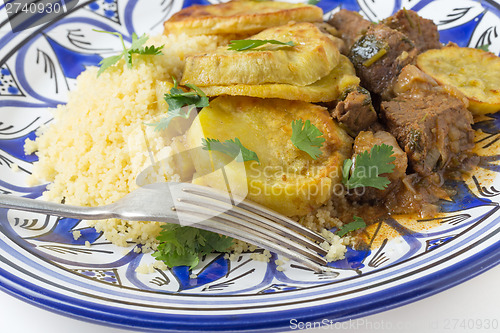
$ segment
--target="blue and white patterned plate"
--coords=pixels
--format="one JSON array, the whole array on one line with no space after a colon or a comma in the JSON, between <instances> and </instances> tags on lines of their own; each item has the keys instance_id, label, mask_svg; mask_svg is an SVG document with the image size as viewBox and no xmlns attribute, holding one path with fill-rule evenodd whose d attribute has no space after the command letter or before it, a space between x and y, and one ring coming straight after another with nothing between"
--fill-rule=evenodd
<instances>
[{"instance_id":1,"label":"blue and white patterned plate","mask_svg":"<svg viewBox=\"0 0 500 333\"><path fill-rule=\"evenodd\" d=\"M213 330L272 331L290 329L290 323L343 321L385 310L428 296L466 280L497 264L500 260L499 205L500 113L485 116L476 126L478 151L482 161L469 180L452 183L458 192L449 200L441 202L443 214L433 220L438 227L423 232L412 227L427 221L404 221L389 219L376 227L393 228L400 236L394 239L378 239L379 246L368 251L348 250L346 259L333 264L338 274L330 276L315 273L291 262L283 272L277 270L273 260L268 264L252 261L246 253L235 261L228 261L221 255L206 256L196 271L197 278L193 279L184 266L147 275L134 273L139 264L152 262L152 256L134 253L133 246L125 251L112 245L82 221L0 209L0 288L29 302L66 315L118 327L148 331L171 330L184 331ZM24 154L22 146L26 138L34 138L35 129L51 120L49 109L66 101L68 91L74 88L76 77L88 66L96 65L113 50L92 29L120 31L129 41L132 33L161 33L163 21L180 8L192 4L193 0L109 0L87 1L68 1L64 12L48 22L14 33L7 19L5 4L0 6L0 192L32 198L39 197L45 186L28 187L24 181L37 157ZM326 19L341 8L358 11L372 21L379 21L403 7L414 10L438 23L443 43L453 41L462 46L480 47L486 45L497 55L500 51L500 5L494 1L451 0L345 1L323 0L319 4L324 10ZM73 230L80 230L82 235L77 241L72 236ZM89 249L85 245L86 240L93 244ZM12 165L18 165L18 170L13 172Z\"/></svg>"}]
</instances>

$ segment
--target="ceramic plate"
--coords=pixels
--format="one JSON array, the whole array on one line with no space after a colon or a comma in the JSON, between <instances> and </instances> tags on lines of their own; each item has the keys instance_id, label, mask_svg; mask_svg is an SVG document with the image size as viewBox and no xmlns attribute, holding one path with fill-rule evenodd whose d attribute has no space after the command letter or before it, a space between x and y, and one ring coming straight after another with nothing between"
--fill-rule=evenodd
<instances>
[{"instance_id":1,"label":"ceramic plate","mask_svg":"<svg viewBox=\"0 0 500 333\"><path fill-rule=\"evenodd\" d=\"M435 293L468 279L497 264L500 259L499 212L500 192L499 163L500 113L485 116L475 124L477 149L482 161L469 179L452 183L457 190L454 196L440 203L443 213L431 221L436 227L427 230L417 227L428 220L403 220L392 218L377 224L374 233L383 228L392 229L401 236L391 239L378 235L368 251L347 250L346 259L331 264L336 273L332 275L318 274L290 261L282 272L277 270L273 259L269 263L253 262L245 252L236 261L228 261L221 255L206 256L195 271L197 278L191 278L185 266L145 275L134 273L139 264L152 262L151 255L134 253L133 246L125 249L113 246L83 221L0 209L0 287L11 294L52 311L102 324L144 331L171 329L190 332L202 330L282 331L307 322L328 323L353 319L389 309ZM67 100L67 94L75 85L75 78L88 66L96 65L113 51L91 29L120 31L129 41L132 33L161 33L163 21L181 8L192 4L193 0L110 0L84 1L64 1L64 9L50 19L42 18L37 22L21 16L7 18L7 6L1 4L0 17L0 192L31 198L39 197L46 185L27 187L25 180L37 156L23 154L23 141L33 137L35 129L51 120L49 109ZM414 10L438 23L442 42L453 41L461 46L480 47L486 46L497 55L500 51L500 5L493 1L449 0L338 1L322 0L318 3L324 10L326 19L341 8L357 11L375 23L403 7ZM81 231L82 236L74 241L73 230ZM87 241L93 245L89 248L84 245Z\"/></svg>"}]
</instances>

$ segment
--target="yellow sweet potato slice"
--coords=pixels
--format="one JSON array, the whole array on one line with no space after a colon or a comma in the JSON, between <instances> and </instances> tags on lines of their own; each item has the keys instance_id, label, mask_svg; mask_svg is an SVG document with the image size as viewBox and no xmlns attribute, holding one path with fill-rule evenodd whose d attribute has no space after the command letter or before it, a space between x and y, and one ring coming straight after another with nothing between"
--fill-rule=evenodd
<instances>
[{"instance_id":1,"label":"yellow sweet potato slice","mask_svg":"<svg viewBox=\"0 0 500 333\"><path fill-rule=\"evenodd\" d=\"M290 84L281 84L273 83L257 85L240 84L221 86L214 86L202 87L202 90L209 96L229 95L236 96L247 96L263 98L277 98L291 100L297 100L314 103L334 101L341 93L351 87L359 85L360 80L355 74L355 70L352 64L346 57L341 55L340 62L328 75L312 84L305 86L298 86Z\"/></svg>"},{"instance_id":2,"label":"yellow sweet potato slice","mask_svg":"<svg viewBox=\"0 0 500 333\"><path fill-rule=\"evenodd\" d=\"M211 52L187 57L182 80L182 84L191 83L200 87L237 84L253 84L280 83L304 86L314 83L328 74L338 65L340 54L333 39L321 32L319 28L311 23L296 23L267 29L249 38L260 40L276 40L286 43L290 41L294 42L296 46L276 48L272 44L269 48L264 44L263 49L243 51L228 50L228 46L222 46Z\"/></svg>"},{"instance_id":3,"label":"yellow sweet potato slice","mask_svg":"<svg viewBox=\"0 0 500 333\"><path fill-rule=\"evenodd\" d=\"M303 4L294 4L285 2L265 1L230 1L230 2L213 5L194 5L181 10L164 23L164 34L177 33L185 33L189 35L237 34L249 35L254 34L270 27L284 25L291 21L298 22L322 22L323 11L319 7Z\"/></svg>"},{"instance_id":4,"label":"yellow sweet potato slice","mask_svg":"<svg viewBox=\"0 0 500 333\"><path fill-rule=\"evenodd\" d=\"M187 134L187 145L194 154L193 159L197 173L193 182L225 190L226 186L226 179L231 179L231 193L245 196L263 205L289 216L304 215L323 204L330 198L334 186L340 183L342 162L351 154L352 140L332 119L325 108L305 102L274 99L263 99L248 97L221 96L215 99L201 111ZM322 132L325 140L321 149L322 154L315 161L307 153L296 148L290 140L292 133L291 124L295 119L309 120ZM201 146L202 138L217 139L223 141L238 138L245 147L255 152L260 162L252 161L229 163L226 154L193 148Z\"/></svg>"},{"instance_id":5,"label":"yellow sweet potato slice","mask_svg":"<svg viewBox=\"0 0 500 333\"><path fill-rule=\"evenodd\" d=\"M500 58L489 52L477 49L453 46L449 46L441 49L429 50L419 55L417 59L417 66L423 71L435 79L438 83L455 87L469 99L469 110L474 114L483 114L495 112L500 110Z\"/></svg>"}]
</instances>

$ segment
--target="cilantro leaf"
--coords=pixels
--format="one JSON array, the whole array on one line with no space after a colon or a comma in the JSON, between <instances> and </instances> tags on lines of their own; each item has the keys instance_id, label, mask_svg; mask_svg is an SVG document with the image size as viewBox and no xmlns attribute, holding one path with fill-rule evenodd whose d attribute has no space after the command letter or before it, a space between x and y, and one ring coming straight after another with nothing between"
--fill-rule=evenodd
<instances>
[{"instance_id":1,"label":"cilantro leaf","mask_svg":"<svg viewBox=\"0 0 500 333\"><path fill-rule=\"evenodd\" d=\"M125 58L130 69L131 66L132 68L132 54L147 55L161 55L163 54L161 50L164 46L165 45L162 45L158 47L151 45L152 46L147 46L143 48L130 49L127 56Z\"/></svg>"},{"instance_id":2,"label":"cilantro leaf","mask_svg":"<svg viewBox=\"0 0 500 333\"><path fill-rule=\"evenodd\" d=\"M132 34L132 40L131 45L129 49L131 50L135 50L142 49L142 46L147 42L148 38L149 37L145 34L138 38L137 34L134 31Z\"/></svg>"},{"instance_id":3,"label":"cilantro leaf","mask_svg":"<svg viewBox=\"0 0 500 333\"><path fill-rule=\"evenodd\" d=\"M112 56L102 59L100 63L99 62L100 67L97 74L98 76L104 71L119 61L123 56L122 54L118 55Z\"/></svg>"},{"instance_id":4,"label":"cilantro leaf","mask_svg":"<svg viewBox=\"0 0 500 333\"><path fill-rule=\"evenodd\" d=\"M168 223L161 226L162 229L157 238L160 243L153 255L157 260L162 260L168 267L181 266L189 266L192 270L199 262L199 257L214 252L224 252L232 245L232 238L215 233L192 227Z\"/></svg>"},{"instance_id":5,"label":"cilantro leaf","mask_svg":"<svg viewBox=\"0 0 500 333\"><path fill-rule=\"evenodd\" d=\"M146 42L148 38L144 33L139 39L136 33L132 33L132 41L131 45L128 49L124 47L124 51L123 52L125 61L126 61L128 67L131 68L132 66L132 54L141 54L142 47L145 42ZM121 38L123 42L123 37L121 37Z\"/></svg>"},{"instance_id":6,"label":"cilantro leaf","mask_svg":"<svg viewBox=\"0 0 500 333\"><path fill-rule=\"evenodd\" d=\"M342 180L348 189L353 189L359 187L373 187L382 190L387 187L390 182L388 178L378 176L381 174L393 172L395 165L392 163L395 159L392 146L384 144L379 145L374 145L370 152L365 151L357 155L354 162L351 158L344 160L342 171L343 176ZM353 164L354 164L354 168L351 170Z\"/></svg>"},{"instance_id":7,"label":"cilantro leaf","mask_svg":"<svg viewBox=\"0 0 500 333\"><path fill-rule=\"evenodd\" d=\"M254 160L260 163L257 154L243 146L238 138L227 140L223 143L216 139L202 138L202 144L204 150L217 151L224 153L229 156L236 159L238 162L242 162ZM241 152L241 158L240 155L240 150Z\"/></svg>"},{"instance_id":8,"label":"cilantro leaf","mask_svg":"<svg viewBox=\"0 0 500 333\"><path fill-rule=\"evenodd\" d=\"M343 226L338 230L334 233L340 237L344 236L348 233L352 231L366 227L366 223L365 222L361 217L355 216L354 217L354 221L347 224Z\"/></svg>"},{"instance_id":9,"label":"cilantro leaf","mask_svg":"<svg viewBox=\"0 0 500 333\"><path fill-rule=\"evenodd\" d=\"M144 55L161 55L163 54L161 50L163 49L164 45L157 47L153 45L151 45L145 47L141 54Z\"/></svg>"},{"instance_id":10,"label":"cilantro leaf","mask_svg":"<svg viewBox=\"0 0 500 333\"><path fill-rule=\"evenodd\" d=\"M320 148L325 140L322 136L323 134L319 129L308 120L304 123L302 119L299 119L292 122L292 133L291 140L294 145L299 149L309 154L311 158L316 159L323 154Z\"/></svg>"},{"instance_id":11,"label":"cilantro leaf","mask_svg":"<svg viewBox=\"0 0 500 333\"><path fill-rule=\"evenodd\" d=\"M165 94L164 98L169 106L169 111L179 109L184 106L193 105L200 108L205 107L209 105L209 100L205 93L193 84L187 84L185 85L195 91L191 92L186 92L178 88L178 83L174 78L174 87L169 91L171 93Z\"/></svg>"},{"instance_id":12,"label":"cilantro leaf","mask_svg":"<svg viewBox=\"0 0 500 333\"><path fill-rule=\"evenodd\" d=\"M115 35L119 37L122 44L123 50L120 54L102 59L99 64L100 68L96 76L98 76L105 70L116 63L123 58L130 69L132 66L132 54L147 55L162 55L161 49L163 48L163 45L158 47L154 46L148 46L144 49L143 46L148 40L148 36L144 33L139 39L136 33L132 33L132 42L129 48L126 47L124 42L123 35L117 32L113 32L97 30L93 31Z\"/></svg>"},{"instance_id":13,"label":"cilantro leaf","mask_svg":"<svg viewBox=\"0 0 500 333\"><path fill-rule=\"evenodd\" d=\"M245 39L241 40L231 40L228 46L228 50L243 51L256 48L266 44L271 44L283 46L288 47L292 47L296 44L292 41L287 42L283 42L275 40L258 40Z\"/></svg>"},{"instance_id":14,"label":"cilantro leaf","mask_svg":"<svg viewBox=\"0 0 500 333\"><path fill-rule=\"evenodd\" d=\"M167 117L162 119L156 123L148 124L147 125L155 126L155 131L160 131L166 129L174 118L181 117L185 119L188 119L192 111L197 107L201 108L209 105L209 99L200 89L193 84L186 84L186 86L194 90L194 92L186 92L178 88L178 83L174 78L174 87L170 89L170 93L165 94L164 98L168 105ZM187 110L183 107L188 106Z\"/></svg>"},{"instance_id":15,"label":"cilantro leaf","mask_svg":"<svg viewBox=\"0 0 500 333\"><path fill-rule=\"evenodd\" d=\"M160 131L164 130L169 126L171 121L175 118L180 117L185 119L189 119L191 112L196 108L192 106L188 106L186 111L186 108L181 108L167 111L167 117L163 118L157 122L155 123L145 124L151 126L155 126L155 131Z\"/></svg>"},{"instance_id":16,"label":"cilantro leaf","mask_svg":"<svg viewBox=\"0 0 500 333\"><path fill-rule=\"evenodd\" d=\"M484 51L489 52L489 50L490 44L483 44L483 45L476 47L476 48Z\"/></svg>"}]
</instances>

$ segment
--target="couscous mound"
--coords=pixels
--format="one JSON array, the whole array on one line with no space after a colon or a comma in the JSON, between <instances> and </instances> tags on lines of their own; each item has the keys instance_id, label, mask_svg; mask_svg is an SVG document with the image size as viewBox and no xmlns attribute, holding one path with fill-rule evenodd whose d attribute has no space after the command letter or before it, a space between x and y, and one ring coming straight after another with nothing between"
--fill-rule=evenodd
<instances>
[{"instance_id":1,"label":"couscous mound","mask_svg":"<svg viewBox=\"0 0 500 333\"><path fill-rule=\"evenodd\" d=\"M112 203L137 187L136 180L137 174L150 164L149 152L160 155L169 153L168 140L154 131L153 127L145 125L165 113L163 94L174 77L180 77L186 55L216 48L220 42L220 38L213 36L188 37L182 35L152 37L148 42L155 45L164 45L165 55L134 57L132 68L128 68L123 60L98 76L96 67L87 68L77 79L77 88L69 93L68 103L55 109L53 122L38 130L36 141L27 141L25 147L26 153L36 153L40 159L34 165L30 183L50 182L42 198L46 200L84 206L96 206ZM90 222L110 241L121 246L127 246L127 240L155 248L155 238L160 231L159 223L145 222L132 222L113 219ZM146 147L145 136L149 141Z\"/></svg>"}]
</instances>

